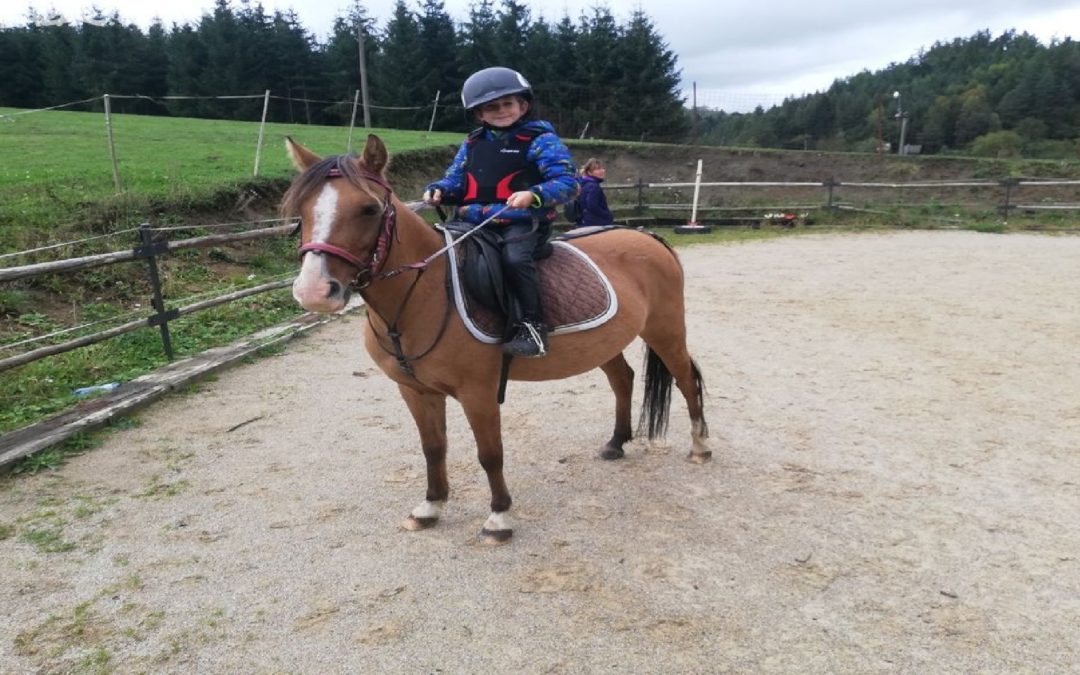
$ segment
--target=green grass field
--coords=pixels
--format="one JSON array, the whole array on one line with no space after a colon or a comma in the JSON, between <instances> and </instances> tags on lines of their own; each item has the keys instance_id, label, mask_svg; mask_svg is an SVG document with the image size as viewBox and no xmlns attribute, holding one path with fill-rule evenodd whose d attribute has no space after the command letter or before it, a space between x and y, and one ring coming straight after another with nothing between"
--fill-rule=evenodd
<instances>
[{"instance_id":1,"label":"green grass field","mask_svg":"<svg viewBox=\"0 0 1080 675\"><path fill-rule=\"evenodd\" d=\"M151 219L160 224L185 224L190 213L227 214L243 187L281 186L293 173L282 143L287 134L322 155L345 152L348 141L348 128L267 124L261 153L259 179L252 178L259 127L258 123L123 115L113 116L113 129L123 191L119 196L114 187L103 114L53 111L11 116L12 109L0 109L0 149L7 160L0 166L0 254L122 230ZM38 420L73 404L75 387L131 379L166 364L157 329L146 329L0 373L0 434ZM102 318L149 311L144 263L129 263L68 274L57 274L0 285L0 345ZM176 307L188 296L207 295L289 274L295 267L294 241L281 240L180 252L162 260L167 306ZM169 323L179 359L234 340L300 313L287 288L239 301ZM374 129L394 153L460 142L462 135ZM58 258L132 247L135 235L129 233L76 248L60 248L46 255ZM0 268L41 260L15 257L0 259ZM362 148L368 130L356 129L352 149ZM186 231L175 238L207 233ZM81 331L45 343L77 337ZM0 358L18 351L0 350ZM218 222L236 220L222 215Z\"/></svg>"},{"instance_id":2,"label":"green grass field","mask_svg":"<svg viewBox=\"0 0 1080 675\"><path fill-rule=\"evenodd\" d=\"M103 113L51 111L9 116L17 110L0 108L0 150L6 160L0 166L0 254L33 245L63 241L87 232L136 224L153 212L181 210L213 202L218 197L235 193L236 186L252 182L259 127L258 123L114 114L112 125L123 195L116 195ZM262 179L284 179L293 173L284 150L284 137L288 135L323 155L345 152L348 140L347 127L267 124L258 172ZM373 129L394 153L460 142L462 134ZM362 148L368 130L355 129L352 149Z\"/></svg>"}]
</instances>

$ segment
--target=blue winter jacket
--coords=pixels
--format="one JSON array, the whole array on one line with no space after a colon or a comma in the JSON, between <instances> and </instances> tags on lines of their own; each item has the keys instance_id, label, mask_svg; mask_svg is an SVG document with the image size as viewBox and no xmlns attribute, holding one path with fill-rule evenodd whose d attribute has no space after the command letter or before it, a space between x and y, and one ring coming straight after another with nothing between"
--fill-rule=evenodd
<instances>
[{"instance_id":1,"label":"blue winter jacket","mask_svg":"<svg viewBox=\"0 0 1080 675\"><path fill-rule=\"evenodd\" d=\"M489 140L524 129L532 129L542 132L531 142L526 158L535 163L544 181L531 187L531 191L540 197L541 205L535 208L509 209L503 212L495 222L539 219L546 222L554 221L557 215L556 207L571 200L576 196L578 188L573 161L569 151L554 131L554 127L547 121L535 120L521 123L505 130L484 129L484 139ZM464 164L467 156L467 144L463 142L443 178L428 185L424 191L443 190L443 201L454 203L463 197L466 185ZM490 204L473 204L457 207L456 214L458 219L477 224L483 221L505 203Z\"/></svg>"}]
</instances>

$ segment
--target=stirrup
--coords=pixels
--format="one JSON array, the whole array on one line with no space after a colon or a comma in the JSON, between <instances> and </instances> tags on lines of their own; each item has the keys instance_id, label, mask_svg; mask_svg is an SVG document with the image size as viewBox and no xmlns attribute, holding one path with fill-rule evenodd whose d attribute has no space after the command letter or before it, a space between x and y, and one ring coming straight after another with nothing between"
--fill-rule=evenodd
<instances>
[{"instance_id":1,"label":"stirrup","mask_svg":"<svg viewBox=\"0 0 1080 675\"><path fill-rule=\"evenodd\" d=\"M519 324L517 332L512 340L504 345L504 352L513 356L528 358L538 358L547 354L546 335L546 329L540 324L529 322L523 322Z\"/></svg>"}]
</instances>

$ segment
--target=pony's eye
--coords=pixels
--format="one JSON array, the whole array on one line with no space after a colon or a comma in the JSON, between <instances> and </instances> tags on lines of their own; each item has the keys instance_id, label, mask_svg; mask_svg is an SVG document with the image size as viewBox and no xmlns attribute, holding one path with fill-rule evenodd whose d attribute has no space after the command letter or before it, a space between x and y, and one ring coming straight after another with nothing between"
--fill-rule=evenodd
<instances>
[{"instance_id":1,"label":"pony's eye","mask_svg":"<svg viewBox=\"0 0 1080 675\"><path fill-rule=\"evenodd\" d=\"M367 217L373 216L378 214L380 210L376 205L365 205L360 211L361 215Z\"/></svg>"}]
</instances>

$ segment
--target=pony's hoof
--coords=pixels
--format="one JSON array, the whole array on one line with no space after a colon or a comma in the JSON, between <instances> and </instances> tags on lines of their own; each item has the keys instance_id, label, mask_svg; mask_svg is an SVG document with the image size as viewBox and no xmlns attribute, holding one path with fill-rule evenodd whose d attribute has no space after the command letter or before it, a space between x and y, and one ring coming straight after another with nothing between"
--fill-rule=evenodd
<instances>
[{"instance_id":1,"label":"pony's hoof","mask_svg":"<svg viewBox=\"0 0 1080 675\"><path fill-rule=\"evenodd\" d=\"M430 517L419 518L411 515L402 522L403 529L410 531L417 531L429 528L433 526L438 522L438 518Z\"/></svg>"},{"instance_id":2,"label":"pony's hoof","mask_svg":"<svg viewBox=\"0 0 1080 675\"><path fill-rule=\"evenodd\" d=\"M604 448L599 452L599 457L604 460L615 460L623 458L625 454L624 450L620 447L609 445L604 445Z\"/></svg>"},{"instance_id":3,"label":"pony's hoof","mask_svg":"<svg viewBox=\"0 0 1080 675\"><path fill-rule=\"evenodd\" d=\"M505 544L511 540L513 533L513 529L499 530L490 530L484 527L480 532L479 536L481 543L491 546L497 546Z\"/></svg>"},{"instance_id":4,"label":"pony's hoof","mask_svg":"<svg viewBox=\"0 0 1080 675\"><path fill-rule=\"evenodd\" d=\"M687 456L687 460L692 463L699 464L704 464L711 460L712 456L712 451L697 452L699 453L692 452Z\"/></svg>"}]
</instances>

